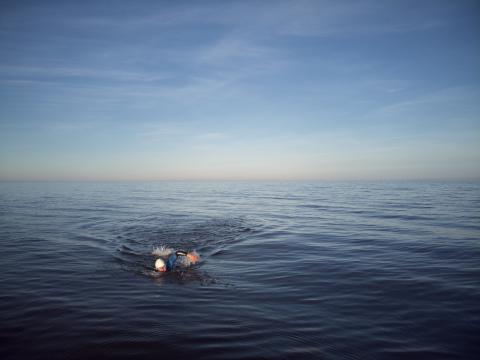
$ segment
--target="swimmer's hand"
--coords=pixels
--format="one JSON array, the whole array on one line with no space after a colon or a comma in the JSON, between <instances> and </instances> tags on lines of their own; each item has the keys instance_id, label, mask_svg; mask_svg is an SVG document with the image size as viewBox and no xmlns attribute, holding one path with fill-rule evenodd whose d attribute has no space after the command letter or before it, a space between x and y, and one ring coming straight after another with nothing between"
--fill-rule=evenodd
<instances>
[{"instance_id":1,"label":"swimmer's hand","mask_svg":"<svg viewBox=\"0 0 480 360\"><path fill-rule=\"evenodd\" d=\"M193 254L187 253L186 255L190 260L194 262L199 260L198 256L197 256Z\"/></svg>"}]
</instances>

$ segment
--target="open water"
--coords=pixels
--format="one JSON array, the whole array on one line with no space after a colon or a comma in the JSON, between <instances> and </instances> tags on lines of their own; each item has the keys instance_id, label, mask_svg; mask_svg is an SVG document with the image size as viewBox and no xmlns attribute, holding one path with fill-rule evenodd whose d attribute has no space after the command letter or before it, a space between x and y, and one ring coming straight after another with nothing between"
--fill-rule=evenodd
<instances>
[{"instance_id":1,"label":"open water","mask_svg":"<svg viewBox=\"0 0 480 360\"><path fill-rule=\"evenodd\" d=\"M50 183L0 183L0 359L180 358L203 359L480 359L480 182L227 183ZM173 272L162 274L153 270L154 261L177 249L197 253L201 260L194 265L184 257Z\"/></svg>"}]
</instances>

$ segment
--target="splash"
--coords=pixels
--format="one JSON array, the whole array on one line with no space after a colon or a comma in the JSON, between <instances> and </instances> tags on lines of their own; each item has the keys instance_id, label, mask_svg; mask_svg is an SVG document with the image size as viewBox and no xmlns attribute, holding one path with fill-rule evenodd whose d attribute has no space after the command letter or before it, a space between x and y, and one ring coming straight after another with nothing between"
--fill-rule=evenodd
<instances>
[{"instance_id":1,"label":"splash","mask_svg":"<svg viewBox=\"0 0 480 360\"><path fill-rule=\"evenodd\" d=\"M161 257L165 257L170 255L174 253L176 251L164 245L160 246L153 250L152 254Z\"/></svg>"}]
</instances>

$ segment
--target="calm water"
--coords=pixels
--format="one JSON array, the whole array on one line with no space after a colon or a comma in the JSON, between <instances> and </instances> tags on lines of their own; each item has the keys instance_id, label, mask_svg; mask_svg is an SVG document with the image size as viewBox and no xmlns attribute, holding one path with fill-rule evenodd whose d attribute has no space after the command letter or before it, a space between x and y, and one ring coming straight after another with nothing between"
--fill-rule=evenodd
<instances>
[{"instance_id":1,"label":"calm water","mask_svg":"<svg viewBox=\"0 0 480 360\"><path fill-rule=\"evenodd\" d=\"M162 357L204 359L476 359L480 357L480 183L384 183L0 183L0 325L0 359L40 359L141 358ZM177 249L197 252L201 261L193 266L184 260L172 273L161 274L152 270L155 259Z\"/></svg>"}]
</instances>

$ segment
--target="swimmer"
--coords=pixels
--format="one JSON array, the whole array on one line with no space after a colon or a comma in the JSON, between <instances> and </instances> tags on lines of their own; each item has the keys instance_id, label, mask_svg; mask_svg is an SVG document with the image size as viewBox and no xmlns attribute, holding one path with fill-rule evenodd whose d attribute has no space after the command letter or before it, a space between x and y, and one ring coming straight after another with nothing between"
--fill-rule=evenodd
<instances>
[{"instance_id":1,"label":"swimmer","mask_svg":"<svg viewBox=\"0 0 480 360\"><path fill-rule=\"evenodd\" d=\"M182 251L176 251L166 262L162 259L158 259L155 264L155 267L157 271L164 272L171 271L175 262L176 261L178 256L187 256L190 260L194 262L199 260L199 259L196 255Z\"/></svg>"}]
</instances>

